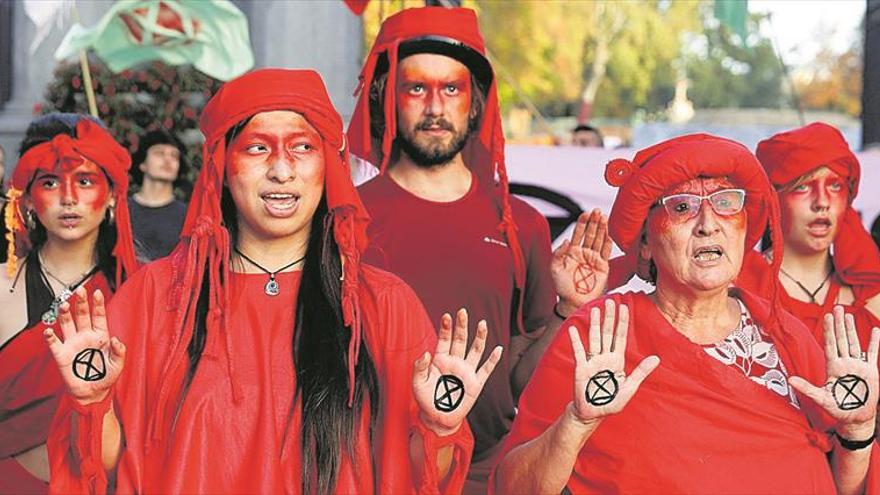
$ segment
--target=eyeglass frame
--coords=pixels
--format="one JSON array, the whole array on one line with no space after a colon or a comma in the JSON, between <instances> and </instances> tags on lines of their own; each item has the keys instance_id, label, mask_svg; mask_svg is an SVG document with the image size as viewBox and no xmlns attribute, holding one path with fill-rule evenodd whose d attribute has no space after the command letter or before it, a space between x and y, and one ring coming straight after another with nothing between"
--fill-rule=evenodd
<instances>
[{"instance_id":1,"label":"eyeglass frame","mask_svg":"<svg viewBox=\"0 0 880 495\"><path fill-rule=\"evenodd\" d=\"M677 214L669 211L666 205L666 201L673 197L682 196L686 196L699 198L699 206L692 215L689 216L685 219L690 219L696 217L702 209L702 205L704 200L708 201L714 213L723 216L731 216L741 212L745 208L747 196L747 190L740 188L726 188L714 192L704 196L690 193L679 193L661 197L657 201L654 206L663 206L668 215L673 216ZM716 210L714 204L710 198L718 194L732 191L737 192L742 194L742 205L737 211L729 213L721 213Z\"/></svg>"}]
</instances>

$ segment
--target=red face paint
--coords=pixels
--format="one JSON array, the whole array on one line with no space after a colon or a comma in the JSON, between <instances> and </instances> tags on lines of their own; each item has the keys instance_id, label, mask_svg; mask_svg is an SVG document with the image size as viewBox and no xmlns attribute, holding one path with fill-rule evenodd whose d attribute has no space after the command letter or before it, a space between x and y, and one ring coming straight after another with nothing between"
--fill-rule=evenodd
<instances>
[{"instance_id":1,"label":"red face paint","mask_svg":"<svg viewBox=\"0 0 880 495\"><path fill-rule=\"evenodd\" d=\"M317 130L300 114L290 111L272 111L255 114L227 148L227 183L238 212L240 234L265 239L276 239L284 237L308 236L312 218L323 194L325 170L322 139Z\"/></svg>"},{"instance_id":2,"label":"red face paint","mask_svg":"<svg viewBox=\"0 0 880 495\"><path fill-rule=\"evenodd\" d=\"M397 105L398 131L408 142L429 154L434 153L445 154L466 136L470 117L472 92L471 75L466 66L452 58L435 54L417 54L405 58L399 63L395 90Z\"/></svg>"},{"instance_id":3,"label":"red face paint","mask_svg":"<svg viewBox=\"0 0 880 495\"><path fill-rule=\"evenodd\" d=\"M111 197L111 184L99 166L85 159L82 164L64 171L58 166L50 172L40 170L36 174L28 190L28 199L42 224L50 236L55 235L67 240L73 240L93 232L104 219Z\"/></svg>"},{"instance_id":4,"label":"red face paint","mask_svg":"<svg viewBox=\"0 0 880 495\"><path fill-rule=\"evenodd\" d=\"M780 192L783 230L785 237L786 248L800 253L813 253L828 249L836 236L840 223L849 203L849 189L845 179L826 167L822 167L796 180L795 184Z\"/></svg>"},{"instance_id":5,"label":"red face paint","mask_svg":"<svg viewBox=\"0 0 880 495\"><path fill-rule=\"evenodd\" d=\"M745 209L733 215L721 215L716 213L704 198L697 214L685 220L671 218L663 206L655 206L649 213L647 224L647 245L658 272L658 278L670 289L687 287L691 290L716 290L727 287L737 276L741 267L744 250L747 217ZM696 178L676 185L668 189L663 196L678 194L690 194L705 196L724 189L737 188L727 178Z\"/></svg>"}]
</instances>

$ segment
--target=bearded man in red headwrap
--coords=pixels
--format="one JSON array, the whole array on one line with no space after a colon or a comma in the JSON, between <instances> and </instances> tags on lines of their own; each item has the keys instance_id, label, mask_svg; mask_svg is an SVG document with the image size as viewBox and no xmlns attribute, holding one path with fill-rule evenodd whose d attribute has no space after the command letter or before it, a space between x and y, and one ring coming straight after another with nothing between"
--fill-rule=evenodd
<instances>
[{"instance_id":1,"label":"bearded man in red headwrap","mask_svg":"<svg viewBox=\"0 0 880 495\"><path fill-rule=\"evenodd\" d=\"M455 493L461 490L473 443L465 418L502 353L497 347L480 368L487 328L478 324L473 346L466 352L468 317L443 315L438 340L418 299L400 279L359 262L368 218L350 179L342 123L317 72L302 70L256 70L224 85L206 106L201 118L204 160L179 245L170 256L145 267L122 288L105 314L102 293L80 298L71 314L66 305L60 319L64 343L50 330L45 335L70 392L56 416L49 442L53 492L106 491L111 478L120 492L205 493Z\"/></svg>"},{"instance_id":2,"label":"bearded man in red headwrap","mask_svg":"<svg viewBox=\"0 0 880 495\"><path fill-rule=\"evenodd\" d=\"M569 333L555 338L521 398L519 412L490 486L496 493L558 493L567 487L573 493L874 493L880 490L880 447L874 442L877 407L880 330L873 331L864 360L859 343L839 306L825 328L825 356L799 320L779 308L775 286L768 299L731 285L740 271L744 254L760 240L769 220L775 241L780 242L778 198L756 158L739 143L708 135L692 135L668 140L637 153L633 161L615 159L607 165L605 179L619 189L609 220L610 235L626 255L616 284L626 281L634 272L657 285L653 294L631 293L608 296L580 309L563 324Z\"/></svg>"},{"instance_id":3,"label":"bearded man in red headwrap","mask_svg":"<svg viewBox=\"0 0 880 495\"><path fill-rule=\"evenodd\" d=\"M504 141L495 79L474 12L470 9L430 7L404 10L385 20L362 70L357 104L347 133L353 154L377 166L380 174L358 189L372 218L368 234L371 244L365 258L398 275L415 289L433 319L454 308L465 308L470 316L488 321L490 345L510 347L468 419L475 436L474 460L465 493L484 493L489 472L496 459L501 440L508 431L515 414L516 399L561 321L553 312L557 290L563 296L556 313L565 315L602 292L593 271L582 270L582 284L574 281L573 273L582 263L556 263L561 268L552 274L549 229L545 219L526 203L509 195L504 156ZM592 224L592 236L584 235L587 218L581 219L575 251L587 246L602 252L606 237L598 213ZM558 259L575 260L565 249ZM553 287L556 279L563 288Z\"/></svg>"},{"instance_id":4,"label":"bearded man in red headwrap","mask_svg":"<svg viewBox=\"0 0 880 495\"><path fill-rule=\"evenodd\" d=\"M797 129L777 134L759 143L756 153L778 193L782 217L782 245L775 245L762 256L754 251L747 255L740 283L758 292L766 292L774 276L768 269L771 259L777 256L782 258L778 277L784 290L781 295L784 308L802 320L812 331L815 338L822 343L823 317L836 305L843 305L847 313L852 313L861 344L866 347L872 327L880 327L880 252L852 206L859 187L860 165L839 131L825 123L814 123Z\"/></svg>"},{"instance_id":5,"label":"bearded man in red headwrap","mask_svg":"<svg viewBox=\"0 0 880 495\"><path fill-rule=\"evenodd\" d=\"M90 291L101 289L110 298L117 286L137 269L126 201L130 160L126 151L113 138L101 122L83 115L54 113L39 118L31 123L21 144L21 156L12 175L5 213L9 258L0 277L0 400L0 493L43 493L48 490L49 466L46 445L51 419L66 388L43 338L43 330L56 326L59 306L66 301L77 301L74 289L81 286Z\"/></svg>"}]
</instances>

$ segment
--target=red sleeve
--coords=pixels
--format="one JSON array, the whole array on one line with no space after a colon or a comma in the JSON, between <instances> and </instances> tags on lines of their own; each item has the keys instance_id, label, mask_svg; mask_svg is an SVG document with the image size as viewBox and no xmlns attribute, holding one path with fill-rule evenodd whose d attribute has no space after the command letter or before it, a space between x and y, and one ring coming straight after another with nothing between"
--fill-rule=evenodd
<instances>
[{"instance_id":1,"label":"red sleeve","mask_svg":"<svg viewBox=\"0 0 880 495\"><path fill-rule=\"evenodd\" d=\"M422 304L410 287L393 275L365 266L365 277L373 280L369 285L381 287L376 301L374 325L376 347L382 350L373 354L382 356L377 365L383 398L382 415L379 419L382 433L374 444L379 493L407 492L456 494L461 493L470 463L473 447L473 438L466 420L455 434L440 438L425 427L420 419L418 406L412 392L413 365L426 351L434 353L437 340L436 333ZM437 455L440 449L450 445L454 448L453 463L445 480L440 480L437 468ZM425 451L424 464L418 468L410 465L410 437L414 434L421 435ZM397 472L403 466L409 466L406 473ZM411 483L401 483L402 478L412 479Z\"/></svg>"},{"instance_id":2,"label":"red sleeve","mask_svg":"<svg viewBox=\"0 0 880 495\"><path fill-rule=\"evenodd\" d=\"M516 220L523 252L526 259L526 283L523 301L523 323L527 332L531 332L546 324L550 319L556 300L556 291L550 270L550 265L552 256L549 226L546 219L536 210L527 204L516 198L511 198L511 203L516 215ZM512 335L518 334L512 324Z\"/></svg>"},{"instance_id":3,"label":"red sleeve","mask_svg":"<svg viewBox=\"0 0 880 495\"><path fill-rule=\"evenodd\" d=\"M117 337L126 347L126 362L120 377L104 401L82 407L65 392L50 428L47 444L51 476L50 493L106 493L108 489L108 478L102 463L102 439L103 419L106 412L113 406L119 421L124 443L116 473L142 461L143 431L146 425L145 404L150 400L145 392L146 372L144 365L148 334L158 325L154 315L163 305L164 299L158 298L154 294L168 294L157 286L156 281L170 282L170 274L165 272L169 265L165 262L156 262L138 271L121 286L108 305L108 323L110 335Z\"/></svg>"},{"instance_id":4,"label":"red sleeve","mask_svg":"<svg viewBox=\"0 0 880 495\"><path fill-rule=\"evenodd\" d=\"M520 445L530 441L544 433L562 414L569 402L573 401L574 385L574 357L568 332L557 332L556 336L545 352L534 372L519 401L517 415L511 430L506 439L501 453L498 458L500 463L511 450ZM589 312L593 306L604 304L605 298L601 298L581 308L566 320L563 327L575 326L579 331L581 339L585 346L588 344ZM488 486L490 495L496 493L494 487L496 470L492 470ZM609 296L619 304L621 296Z\"/></svg>"},{"instance_id":5,"label":"red sleeve","mask_svg":"<svg viewBox=\"0 0 880 495\"><path fill-rule=\"evenodd\" d=\"M66 393L61 400L57 413L53 420L47 442L51 477L50 493L80 493L103 494L107 493L108 483L107 474L103 467L102 456L102 434L103 418L112 406L114 395L112 390L103 401L83 406ZM76 423L74 427L74 414Z\"/></svg>"}]
</instances>

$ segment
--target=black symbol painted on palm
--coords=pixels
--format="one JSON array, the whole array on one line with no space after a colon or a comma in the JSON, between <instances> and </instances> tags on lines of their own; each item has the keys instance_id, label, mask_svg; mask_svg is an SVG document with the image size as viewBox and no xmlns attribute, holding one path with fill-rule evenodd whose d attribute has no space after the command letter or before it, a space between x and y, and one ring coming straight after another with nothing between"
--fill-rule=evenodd
<instances>
[{"instance_id":1,"label":"black symbol painted on palm","mask_svg":"<svg viewBox=\"0 0 880 495\"><path fill-rule=\"evenodd\" d=\"M606 405L613 401L617 395L619 390L619 385L613 373L609 370L604 370L597 373L590 378L587 384L585 393L587 402L594 406L601 406Z\"/></svg>"},{"instance_id":2,"label":"black symbol painted on palm","mask_svg":"<svg viewBox=\"0 0 880 495\"><path fill-rule=\"evenodd\" d=\"M101 350L92 348L88 348L78 353L75 357L73 363L73 371L74 375L83 380L88 381L96 381L100 380L106 376L106 362L103 354Z\"/></svg>"},{"instance_id":3,"label":"black symbol painted on palm","mask_svg":"<svg viewBox=\"0 0 880 495\"><path fill-rule=\"evenodd\" d=\"M442 375L438 380L435 387L434 398L434 404L437 409L443 412L450 412L456 409L461 403L464 397L464 385L461 379L453 375Z\"/></svg>"},{"instance_id":4,"label":"black symbol painted on palm","mask_svg":"<svg viewBox=\"0 0 880 495\"><path fill-rule=\"evenodd\" d=\"M857 409L867 404L869 393L868 383L862 378L856 375L848 374L836 379L832 388L832 393L837 404L841 410L852 410Z\"/></svg>"}]
</instances>

